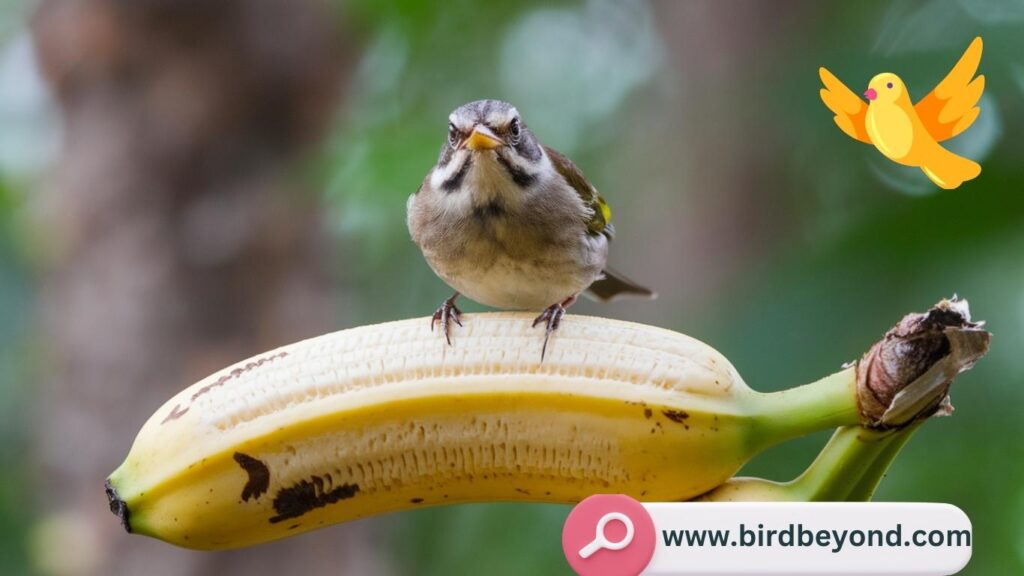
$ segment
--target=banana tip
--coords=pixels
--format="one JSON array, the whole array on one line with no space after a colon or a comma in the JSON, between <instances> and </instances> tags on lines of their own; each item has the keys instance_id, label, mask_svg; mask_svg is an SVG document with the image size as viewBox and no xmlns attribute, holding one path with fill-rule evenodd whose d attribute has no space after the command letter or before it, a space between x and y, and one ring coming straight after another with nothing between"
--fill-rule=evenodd
<instances>
[{"instance_id":1,"label":"banana tip","mask_svg":"<svg viewBox=\"0 0 1024 576\"><path fill-rule=\"evenodd\" d=\"M132 532L131 525L129 519L129 510L126 502L119 497L117 491L108 479L105 483L105 490L108 500L111 512L119 518L122 525L128 534Z\"/></svg>"}]
</instances>

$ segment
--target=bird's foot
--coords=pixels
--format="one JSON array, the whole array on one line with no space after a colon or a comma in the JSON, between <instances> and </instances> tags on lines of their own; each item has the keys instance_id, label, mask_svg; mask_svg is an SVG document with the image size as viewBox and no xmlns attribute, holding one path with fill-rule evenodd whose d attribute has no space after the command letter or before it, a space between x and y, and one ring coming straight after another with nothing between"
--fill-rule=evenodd
<instances>
[{"instance_id":1,"label":"bird's foot","mask_svg":"<svg viewBox=\"0 0 1024 576\"><path fill-rule=\"evenodd\" d=\"M542 349L541 361L543 362L550 337L554 331L558 329L568 307L572 305L575 301L577 297L573 296L559 303L555 303L544 310L533 322L532 327L536 327L539 324L544 323L546 327L544 341Z\"/></svg>"},{"instance_id":2,"label":"bird's foot","mask_svg":"<svg viewBox=\"0 0 1024 576\"><path fill-rule=\"evenodd\" d=\"M450 335L452 322L462 327L461 318L462 311L456 306L455 301L460 294L456 292L453 296L443 301L441 305L435 312L432 317L431 324L431 331L433 331L436 324L440 321L442 332L449 346L451 345L451 339Z\"/></svg>"}]
</instances>

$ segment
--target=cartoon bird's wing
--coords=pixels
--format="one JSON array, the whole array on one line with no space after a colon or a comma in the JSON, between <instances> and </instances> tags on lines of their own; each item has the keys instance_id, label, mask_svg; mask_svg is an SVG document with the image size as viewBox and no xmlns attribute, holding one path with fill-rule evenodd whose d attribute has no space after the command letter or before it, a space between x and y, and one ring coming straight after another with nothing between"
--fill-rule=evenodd
<instances>
[{"instance_id":1,"label":"cartoon bird's wing","mask_svg":"<svg viewBox=\"0 0 1024 576\"><path fill-rule=\"evenodd\" d=\"M572 161L554 149L545 146L544 148L555 169L571 185L587 207L591 209L592 215L587 223L588 232L595 235L604 234L610 238L615 234L611 225L611 209L595 188L589 183Z\"/></svg>"},{"instance_id":2,"label":"cartoon bird's wing","mask_svg":"<svg viewBox=\"0 0 1024 576\"><path fill-rule=\"evenodd\" d=\"M865 143L872 143L865 127L865 118L868 107L866 103L830 72L822 66L819 70L820 78L825 87L820 90L820 95L823 102L835 115L834 120L841 130L851 137Z\"/></svg>"},{"instance_id":3,"label":"cartoon bird's wing","mask_svg":"<svg viewBox=\"0 0 1024 576\"><path fill-rule=\"evenodd\" d=\"M983 51L983 45L981 37L976 37L950 72L932 91L915 105L915 110L927 130L939 142L953 137L966 130L975 120L981 110L976 106L984 89L985 79L983 75L975 77Z\"/></svg>"}]
</instances>

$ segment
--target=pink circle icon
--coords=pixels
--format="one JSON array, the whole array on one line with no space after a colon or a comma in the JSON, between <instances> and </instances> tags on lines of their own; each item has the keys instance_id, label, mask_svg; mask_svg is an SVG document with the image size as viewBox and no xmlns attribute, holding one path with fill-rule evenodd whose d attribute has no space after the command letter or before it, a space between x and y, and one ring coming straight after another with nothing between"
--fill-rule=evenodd
<instances>
[{"instance_id":1,"label":"pink circle icon","mask_svg":"<svg viewBox=\"0 0 1024 576\"><path fill-rule=\"evenodd\" d=\"M563 527L562 544L566 559L575 572L581 576L635 576L641 573L653 556L656 540L654 523L647 511L639 502L626 495L592 495L575 506L568 516Z\"/></svg>"}]
</instances>

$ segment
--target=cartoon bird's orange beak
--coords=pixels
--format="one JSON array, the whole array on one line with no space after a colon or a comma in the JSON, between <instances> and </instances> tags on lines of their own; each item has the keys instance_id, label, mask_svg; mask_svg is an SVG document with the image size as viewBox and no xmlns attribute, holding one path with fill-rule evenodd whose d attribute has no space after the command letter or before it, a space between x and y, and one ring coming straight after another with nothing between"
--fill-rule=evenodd
<instances>
[{"instance_id":1,"label":"cartoon bird's orange beak","mask_svg":"<svg viewBox=\"0 0 1024 576\"><path fill-rule=\"evenodd\" d=\"M464 143L464 147L474 151L490 150L498 147L504 145L504 142L487 127L483 125L476 125L472 133Z\"/></svg>"},{"instance_id":2,"label":"cartoon bird's orange beak","mask_svg":"<svg viewBox=\"0 0 1024 576\"><path fill-rule=\"evenodd\" d=\"M877 98L877 94L876 90L872 88L868 88L864 93L864 95L869 101L873 101Z\"/></svg>"}]
</instances>

